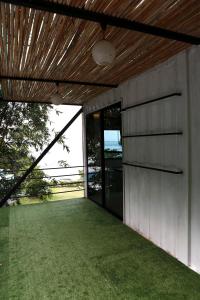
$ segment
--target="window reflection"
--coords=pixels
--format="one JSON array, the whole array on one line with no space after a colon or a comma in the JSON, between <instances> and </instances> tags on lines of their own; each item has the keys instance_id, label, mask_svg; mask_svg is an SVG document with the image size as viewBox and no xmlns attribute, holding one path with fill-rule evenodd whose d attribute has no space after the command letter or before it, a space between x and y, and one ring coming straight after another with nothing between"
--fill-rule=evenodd
<instances>
[{"instance_id":1,"label":"window reflection","mask_svg":"<svg viewBox=\"0 0 200 300\"><path fill-rule=\"evenodd\" d=\"M114 158L118 158L122 157L122 152L121 135L120 130L104 130L104 157L107 158L111 157Z\"/></svg>"},{"instance_id":2,"label":"window reflection","mask_svg":"<svg viewBox=\"0 0 200 300\"><path fill-rule=\"evenodd\" d=\"M88 170L88 197L102 205L102 171L101 166L102 162L101 153L101 116L100 112L96 112L87 116L86 124L87 136L86 134L87 148Z\"/></svg>"}]
</instances>

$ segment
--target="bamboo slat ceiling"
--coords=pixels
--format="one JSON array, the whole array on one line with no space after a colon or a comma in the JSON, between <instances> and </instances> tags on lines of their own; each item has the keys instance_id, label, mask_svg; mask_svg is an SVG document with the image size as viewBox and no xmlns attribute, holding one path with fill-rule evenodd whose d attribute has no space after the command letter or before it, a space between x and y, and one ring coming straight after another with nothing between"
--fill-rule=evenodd
<instances>
[{"instance_id":1,"label":"bamboo slat ceiling","mask_svg":"<svg viewBox=\"0 0 200 300\"><path fill-rule=\"evenodd\" d=\"M112 84L120 83L131 77L144 71L160 63L191 45L123 29L111 27L107 27L105 37L116 45L117 55L114 65L107 67L97 66L93 61L91 55L91 48L96 41L102 38L101 28L98 24L90 22L27 8L6 4L0 1L0 75L12 76L46 78L64 80L73 80L93 82L104 82ZM59 0L54 2L86 8L91 10L125 18L200 37L200 0L194 0L115 0L111 1L103 0ZM57 90L54 83L29 82L12 80L2 80L2 91L5 99L48 102L51 95ZM70 104L81 104L98 94L105 92L106 88L77 85L60 84L59 91L63 97L63 103Z\"/></svg>"}]
</instances>

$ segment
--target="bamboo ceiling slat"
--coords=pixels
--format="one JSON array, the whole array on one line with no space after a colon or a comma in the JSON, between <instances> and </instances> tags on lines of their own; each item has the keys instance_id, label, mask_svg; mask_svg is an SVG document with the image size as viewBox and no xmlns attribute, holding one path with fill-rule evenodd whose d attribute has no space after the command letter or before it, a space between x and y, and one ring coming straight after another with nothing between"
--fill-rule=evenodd
<instances>
[{"instance_id":1,"label":"bamboo ceiling slat","mask_svg":"<svg viewBox=\"0 0 200 300\"><path fill-rule=\"evenodd\" d=\"M92 60L91 51L93 44L104 36L98 24L68 17L7 4L0 2L0 75L57 79L66 80L104 82L112 84L120 83L131 77L141 73L171 57L190 45L123 29L111 27L106 28L105 38L112 41L117 50L117 56L114 65L101 67L96 65ZM192 0L119 0L48 0L52 2L70 5L133 20L200 37L200 0ZM32 82L9 80L2 80L1 84L4 98L9 99L48 102L52 93L56 93L56 87L54 83ZM93 97L107 90L106 88L66 84L59 85L59 91L63 98L63 103L76 104L81 104Z\"/></svg>"}]
</instances>

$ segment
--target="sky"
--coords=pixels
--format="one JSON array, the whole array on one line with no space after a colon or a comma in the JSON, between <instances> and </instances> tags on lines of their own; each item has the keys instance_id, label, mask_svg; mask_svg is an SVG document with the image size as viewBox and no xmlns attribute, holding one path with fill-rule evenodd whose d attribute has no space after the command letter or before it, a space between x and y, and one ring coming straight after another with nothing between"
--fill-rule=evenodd
<instances>
[{"instance_id":1,"label":"sky","mask_svg":"<svg viewBox=\"0 0 200 300\"><path fill-rule=\"evenodd\" d=\"M62 145L56 143L41 161L39 164L39 168L59 167L58 160L66 160L69 166L83 166L82 139L82 115L80 115L69 128L64 135L66 138L66 143L69 148L70 152L68 153L63 149ZM55 109L51 110L49 114L49 119L52 123L48 125L51 133L53 129L57 132L61 131L61 130L70 120L76 113L80 108L80 106L54 105ZM56 175L77 173L82 168L78 168L74 169L66 169L46 171L44 172L48 175ZM67 177L67 178L76 180L80 177L74 176L76 177ZM58 117L55 110L59 110L61 112ZM38 157L40 153L34 152L34 156ZM50 140L52 140L55 136L52 132Z\"/></svg>"}]
</instances>

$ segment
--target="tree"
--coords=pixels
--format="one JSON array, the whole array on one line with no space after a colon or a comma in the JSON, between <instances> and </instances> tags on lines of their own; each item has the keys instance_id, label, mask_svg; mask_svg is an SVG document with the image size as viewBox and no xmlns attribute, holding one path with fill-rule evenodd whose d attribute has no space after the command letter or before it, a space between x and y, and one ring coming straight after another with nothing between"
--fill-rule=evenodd
<instances>
[{"instance_id":1,"label":"tree","mask_svg":"<svg viewBox=\"0 0 200 300\"><path fill-rule=\"evenodd\" d=\"M67 162L64 160L59 160L58 163L59 164L61 168L67 168L69 166ZM69 151L68 147L66 150L69 152Z\"/></svg>"},{"instance_id":2,"label":"tree","mask_svg":"<svg viewBox=\"0 0 200 300\"><path fill-rule=\"evenodd\" d=\"M24 191L25 195L29 196L30 197L35 197L39 198L44 201L45 200L47 200L50 196L51 198L51 190L49 186L49 182L48 181L44 179L45 175L45 173L41 170L37 168L36 167L33 174L29 179L29 180L25 182ZM38 178L36 179L32 179L32 177L34 178Z\"/></svg>"},{"instance_id":3,"label":"tree","mask_svg":"<svg viewBox=\"0 0 200 300\"><path fill-rule=\"evenodd\" d=\"M54 108L52 105L29 103L19 103L2 101L0 104L0 179L0 196L2 197L11 187L18 178L22 174L23 170L27 169L35 159L31 153L31 150L42 151L43 146L49 143L50 134L48 126L49 117L49 111ZM31 186L32 192L37 186L41 188L42 184L45 184L44 180L39 181L35 184L31 183L29 178L25 184L24 183L18 193L18 194L22 194L22 190L26 188L27 183L30 190L30 184ZM65 144L63 137L58 141L69 151L68 147Z\"/></svg>"}]
</instances>

